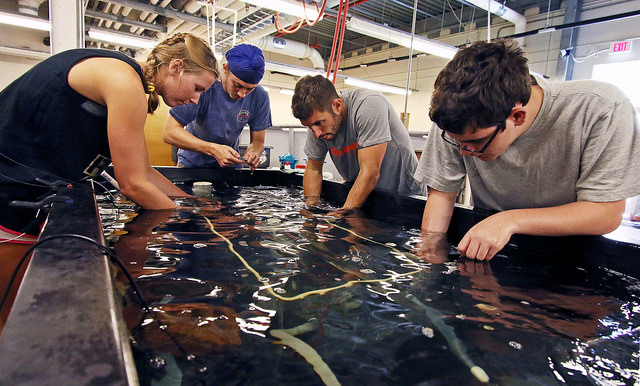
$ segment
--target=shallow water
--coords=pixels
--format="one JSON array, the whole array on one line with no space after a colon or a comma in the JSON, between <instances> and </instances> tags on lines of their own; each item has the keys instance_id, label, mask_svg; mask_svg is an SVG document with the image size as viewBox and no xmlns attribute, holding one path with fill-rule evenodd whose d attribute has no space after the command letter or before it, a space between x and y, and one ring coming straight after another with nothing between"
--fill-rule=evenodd
<instances>
[{"instance_id":1,"label":"shallow water","mask_svg":"<svg viewBox=\"0 0 640 386\"><path fill-rule=\"evenodd\" d=\"M205 384L312 385L337 381L343 384L413 384L446 385L479 384L484 370L492 384L632 384L639 382L640 312L638 279L605 269L558 266L532 263L513 262L508 249L489 263L461 259L453 247L448 262L437 264L423 262L412 253L420 239L419 229L395 227L354 214L342 219L327 215L332 204L310 209L304 204L301 189L283 187L225 187L214 192L216 197L180 200L181 209L174 211L146 211L136 215L131 204L115 212L111 203L100 204L108 240L134 276L153 312L144 314L122 277L123 289L127 293L124 314L130 328L136 364L141 384ZM295 328L299 331L285 331L285 344L281 344L282 330ZM309 347L300 349L300 340Z\"/></svg>"}]
</instances>

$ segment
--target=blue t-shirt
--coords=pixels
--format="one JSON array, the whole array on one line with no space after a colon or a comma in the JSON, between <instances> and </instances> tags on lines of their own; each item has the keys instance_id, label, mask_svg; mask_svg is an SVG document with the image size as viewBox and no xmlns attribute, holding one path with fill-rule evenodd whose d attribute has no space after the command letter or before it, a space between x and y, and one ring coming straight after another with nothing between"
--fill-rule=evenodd
<instances>
[{"instance_id":1,"label":"blue t-shirt","mask_svg":"<svg viewBox=\"0 0 640 386\"><path fill-rule=\"evenodd\" d=\"M260 85L244 98L236 100L232 99L224 89L221 82L217 80L212 87L201 94L197 105L191 104L174 107L170 111L171 116L184 126L188 132L205 141L229 146L238 151L238 139L244 127L248 124L251 131L262 131L272 126L270 104L268 94ZM215 158L202 153L179 149L177 154L179 163L187 167L219 167Z\"/></svg>"}]
</instances>

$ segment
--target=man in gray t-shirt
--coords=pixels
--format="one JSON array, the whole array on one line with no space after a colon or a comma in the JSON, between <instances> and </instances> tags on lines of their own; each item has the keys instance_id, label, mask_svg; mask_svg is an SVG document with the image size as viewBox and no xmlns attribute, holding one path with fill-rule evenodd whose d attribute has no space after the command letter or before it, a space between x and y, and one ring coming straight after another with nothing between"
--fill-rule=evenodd
<instances>
[{"instance_id":1,"label":"man in gray t-shirt","mask_svg":"<svg viewBox=\"0 0 640 386\"><path fill-rule=\"evenodd\" d=\"M553 236L580 235L601 235L612 231L620 225L625 206L625 199L640 194L640 131L632 104L623 93L611 85L593 81L549 82L538 76L530 76L526 58L514 41L499 40L492 43L477 42L459 51L437 77L429 114L440 130L433 128L429 136L415 177L430 188L421 227L426 239L434 240L434 234L447 232L456 196L466 175L469 180L475 207L499 211L471 228L458 244L461 255L481 260L489 260L504 247L513 234ZM425 247L424 252L437 249Z\"/></svg>"},{"instance_id":2,"label":"man in gray t-shirt","mask_svg":"<svg viewBox=\"0 0 640 386\"><path fill-rule=\"evenodd\" d=\"M387 99L379 92L367 90L343 91L339 97L334 86L327 78L319 75L314 77L306 76L300 79L296 85L292 103L293 115L310 129L306 140L305 149L308 159L303 181L305 196L311 198L320 196L322 181L322 169L325 157L328 151L337 169L344 179L353 185L343 206L346 210L360 207L374 188L407 195L422 193L422 189L413 176L418 162L408 133Z\"/></svg>"}]
</instances>

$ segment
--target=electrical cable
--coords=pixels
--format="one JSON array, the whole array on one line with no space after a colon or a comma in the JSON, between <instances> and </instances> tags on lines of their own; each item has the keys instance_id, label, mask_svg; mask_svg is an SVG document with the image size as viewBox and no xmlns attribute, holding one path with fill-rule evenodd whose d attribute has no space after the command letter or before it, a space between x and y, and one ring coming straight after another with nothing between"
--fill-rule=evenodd
<instances>
[{"instance_id":1,"label":"electrical cable","mask_svg":"<svg viewBox=\"0 0 640 386\"><path fill-rule=\"evenodd\" d=\"M347 21L347 15L349 4L349 0L344 0L344 4L340 34L338 49L336 58L335 69L333 75L332 83L335 84L337 77L337 73L339 69L340 58L343 44L344 40L344 33Z\"/></svg>"},{"instance_id":2,"label":"electrical cable","mask_svg":"<svg viewBox=\"0 0 640 386\"><path fill-rule=\"evenodd\" d=\"M17 165L32 171L45 175L67 182L71 182L71 180L56 175L50 172L46 171L36 168L32 167L15 160L12 158L1 152L0 151L0 156L1 156ZM51 188L50 186L44 185L33 185L29 183L13 179L7 176L3 175L3 177L8 178L16 182L22 183L28 185Z\"/></svg>"},{"instance_id":3,"label":"electrical cable","mask_svg":"<svg viewBox=\"0 0 640 386\"><path fill-rule=\"evenodd\" d=\"M336 53L339 28L341 13L342 15L343 2L344 1L340 0L338 12L338 15L336 19L336 24L334 32L334 39L332 43L332 50L328 62L327 69L327 73L326 77L329 78L333 64L335 53Z\"/></svg>"},{"instance_id":4,"label":"electrical cable","mask_svg":"<svg viewBox=\"0 0 640 386\"><path fill-rule=\"evenodd\" d=\"M105 246L93 239L87 236L76 234L59 234L45 237L39 240L28 249L20 260L13 273L8 283L7 288L0 302L0 310L4 307L12 286L22 265L34 249L45 242L62 238L74 238L87 241L100 248L120 269L124 274L131 285L146 315L152 312L151 308L142 295L141 291L133 278L122 262L111 249ZM165 329L159 328L166 333L177 348L186 355L191 355L180 343L176 338ZM164 325L154 315L153 319L161 327ZM140 327L140 324L132 329L133 331Z\"/></svg>"},{"instance_id":5,"label":"electrical cable","mask_svg":"<svg viewBox=\"0 0 640 386\"><path fill-rule=\"evenodd\" d=\"M133 278L122 262L112 250L93 239L87 236L76 234L63 233L44 237L39 240L35 243L27 250L18 263L8 283L7 288L0 302L0 309L3 308L8 297L12 286L16 279L20 268L34 249L46 242L57 239L64 238L74 238L87 241L100 248L104 253L108 255L113 262L120 268L130 283L137 297L145 311L149 311L150 307L142 295L138 287Z\"/></svg>"},{"instance_id":6,"label":"electrical cable","mask_svg":"<svg viewBox=\"0 0 640 386\"><path fill-rule=\"evenodd\" d=\"M111 193L111 191L107 189L105 185L93 179L89 179L89 180L92 184L94 183L98 185L103 188L106 193L111 197L111 201L110 201L113 206L115 210L115 214L114 215L113 224L115 224L119 218L119 212L120 208L116 205L116 200L115 196ZM107 227L113 225L111 224L106 224ZM95 189L93 189L94 194L96 193Z\"/></svg>"},{"instance_id":7,"label":"electrical cable","mask_svg":"<svg viewBox=\"0 0 640 386\"><path fill-rule=\"evenodd\" d=\"M46 188L50 188L50 187L44 184L36 184L19 180L16 179L1 173L0 172L0 177L2 177L10 181L12 181L21 184L34 187Z\"/></svg>"},{"instance_id":8,"label":"electrical cable","mask_svg":"<svg viewBox=\"0 0 640 386\"><path fill-rule=\"evenodd\" d=\"M308 18L306 11L306 2L303 0L302 3L305 19L306 23L310 26L314 26L317 22L321 20L326 6L327 0L324 0L320 10L318 10L317 2L316 4L314 1L314 6L316 10L318 13L316 20L312 21Z\"/></svg>"}]
</instances>

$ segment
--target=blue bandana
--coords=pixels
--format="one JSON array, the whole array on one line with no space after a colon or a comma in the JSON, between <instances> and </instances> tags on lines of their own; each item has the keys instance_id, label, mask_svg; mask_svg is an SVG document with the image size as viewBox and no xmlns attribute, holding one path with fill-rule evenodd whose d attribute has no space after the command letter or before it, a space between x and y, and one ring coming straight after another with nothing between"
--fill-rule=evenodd
<instances>
[{"instance_id":1,"label":"blue bandana","mask_svg":"<svg viewBox=\"0 0 640 386\"><path fill-rule=\"evenodd\" d=\"M251 84L258 84L264 75L265 62L262 52L258 47L247 44L240 44L231 48L225 55L228 67L232 74L244 82Z\"/></svg>"}]
</instances>

